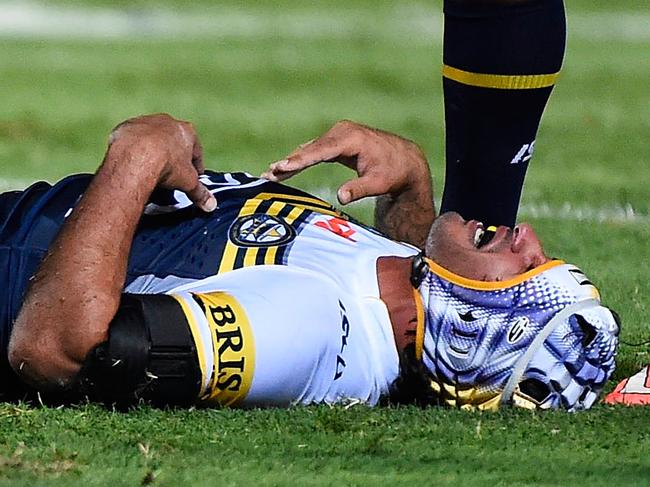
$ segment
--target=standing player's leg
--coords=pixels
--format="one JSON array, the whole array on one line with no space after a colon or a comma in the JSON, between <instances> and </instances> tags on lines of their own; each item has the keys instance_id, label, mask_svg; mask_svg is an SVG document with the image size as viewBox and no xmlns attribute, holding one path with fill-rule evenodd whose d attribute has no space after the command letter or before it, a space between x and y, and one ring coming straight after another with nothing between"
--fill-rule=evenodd
<instances>
[{"instance_id":1,"label":"standing player's leg","mask_svg":"<svg viewBox=\"0 0 650 487\"><path fill-rule=\"evenodd\" d=\"M441 211L458 211L463 217L497 225L514 225L525 175L533 150L539 122L561 66L565 47L566 28L563 0L444 0L445 24L443 82L445 102L446 138L446 178Z\"/></svg>"}]
</instances>

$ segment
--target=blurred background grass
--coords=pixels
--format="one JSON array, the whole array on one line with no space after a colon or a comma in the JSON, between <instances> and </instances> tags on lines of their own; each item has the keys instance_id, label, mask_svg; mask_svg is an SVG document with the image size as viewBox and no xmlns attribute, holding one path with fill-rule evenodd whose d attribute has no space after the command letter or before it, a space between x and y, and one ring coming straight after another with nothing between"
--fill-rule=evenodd
<instances>
[{"instance_id":1,"label":"blurred background grass","mask_svg":"<svg viewBox=\"0 0 650 487\"><path fill-rule=\"evenodd\" d=\"M0 189L19 188L38 178L53 181L71 172L92 172L101 160L109 130L121 120L141 113L165 111L194 122L203 141L208 167L225 170L244 169L256 174L301 143L321 133L338 120L346 117L396 132L417 141L430 157L436 188L442 189L444 141L440 74L442 26L441 2L346 0L301 1L190 1L63 0L43 2L0 2ZM227 471L242 483L249 481L281 485L293 478L326 473L318 483L380 484L368 471L384 472L386 482L396 482L405 471L411 480L452 484L476 474L456 436L460 434L472 453L491 463L501 454L503 461L472 479L479 486L505 479L523 485L544 483L544 475L533 470L555 472L547 483L558 485L564 477L591 485L608 483L623 459L640 486L650 475L649 463L634 453L650 446L643 413L600 407L576 420L559 416L514 413L514 418L430 411L418 423L416 411L365 412L354 428L344 412L232 413L217 416L198 411L188 416L187 430L201 431L199 446L217 456L224 448L235 453L222 467L199 467L204 455L189 438L174 439L154 428L153 422L175 421L175 414L148 412L131 416L105 417L94 409L73 411L23 410L3 405L0 412L0 484L38 479L64 484L79 481L102 484L105 477L128 484L143 469L136 441L160 441L157 464L171 484L170 468L191 482ZM606 2L568 0L569 40L564 69L542 123L523 198L522 216L537 225L550 253L579 264L600 286L605 302L620 311L624 319L623 338L630 343L649 339L650 290L650 169L647 165L650 128L650 4L645 0ZM253 450L254 443L269 449L289 431L293 421L311 423L314 414L324 414L327 432L320 448L310 454L289 445L269 457ZM330 198L348 171L329 164L297 177L294 184ZM621 346L617 380L650 360L650 346ZM64 436L64 452L50 447L73 422L99 434L79 433L88 444L77 460L71 452L78 435ZM432 440L383 429L384 424L404 422L431 432ZM398 452L403 440L412 448L428 447L426 458L403 458ZM366 474L336 473L348 458L356 466L369 462ZM144 430L143 439L111 437L111 430ZM370 222L371 204L360 204L350 210L356 216ZM28 440L24 460L15 460L21 438ZM488 442L481 439L480 421L491 423ZM525 450L527 473L517 469L516 461ZM101 476L101 455L109 457L106 477ZM296 441L307 443L313 429L307 428ZM594 468L591 476L575 466L586 463ZM141 462L128 458L120 449L133 450ZM237 463L245 464L252 474L238 472ZM282 464L297 458L288 474ZM600 432L610 436L598 444ZM570 431L568 438L553 431ZM547 455L557 445L556 455Z\"/></svg>"},{"instance_id":2,"label":"blurred background grass","mask_svg":"<svg viewBox=\"0 0 650 487\"><path fill-rule=\"evenodd\" d=\"M442 187L443 122L440 84L441 18L439 2L404 2L332 1L313 3L289 2L103 2L95 0L80 10L78 2L48 2L39 14L80 12L93 19L103 15L107 18L76 33L75 26L52 34L7 36L0 53L5 100L0 110L0 174L55 179L71 171L93 171L103 150L105 134L116 122L138 113L166 111L195 122L204 140L208 163L215 168L231 169L245 167L256 172L300 143L320 133L340 118L350 118L400 133L421 143L434 165L436 186ZM648 30L637 32L650 15L645 2L621 1L605 12L586 1L569 3L570 39L565 68L540 130L537 152L525 193L525 202L555 204L576 201L592 206L629 205L648 214L647 179L631 176L644 170L644 146L650 120L650 106L647 102L647 75L650 68ZM318 177L306 176L297 182L304 186L329 184L331 167ZM105 34L111 21L117 25L114 35Z\"/></svg>"}]
</instances>

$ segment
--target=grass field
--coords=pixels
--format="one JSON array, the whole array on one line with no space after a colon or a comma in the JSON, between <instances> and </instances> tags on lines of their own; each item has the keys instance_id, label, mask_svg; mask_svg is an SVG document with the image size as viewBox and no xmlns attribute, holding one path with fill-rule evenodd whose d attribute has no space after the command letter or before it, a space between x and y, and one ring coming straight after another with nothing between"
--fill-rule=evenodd
<instances>
[{"instance_id":1,"label":"grass field","mask_svg":"<svg viewBox=\"0 0 650 487\"><path fill-rule=\"evenodd\" d=\"M0 191L23 186L36 179L54 180L71 172L94 170L101 158L109 129L122 119L145 112L166 111L195 122L204 144L208 166L217 169L245 169L255 173L342 118L351 118L394 131L420 142L431 160L437 189L442 187L443 122L440 84L441 18L439 2L349 0L253 2L146 2L94 0L82 3L70 0L40 4L0 3L0 80L3 96L0 112ZM512 411L489 414L407 408L309 408L257 411L161 411L144 408L125 415L89 405L63 410L0 404L0 485L612 485L650 485L649 411L598 406L591 411L574 415ZM550 253L579 264L600 285L604 301L623 315L623 340L644 346L621 346L615 380L624 377L650 361L650 169L647 162L650 145L650 7L645 0L598 2L568 0L569 44L563 73L542 124L523 200L522 216L536 225ZM344 170L327 165L297 178L296 185L328 196L347 175ZM372 205L359 203L350 212L369 222Z\"/></svg>"}]
</instances>

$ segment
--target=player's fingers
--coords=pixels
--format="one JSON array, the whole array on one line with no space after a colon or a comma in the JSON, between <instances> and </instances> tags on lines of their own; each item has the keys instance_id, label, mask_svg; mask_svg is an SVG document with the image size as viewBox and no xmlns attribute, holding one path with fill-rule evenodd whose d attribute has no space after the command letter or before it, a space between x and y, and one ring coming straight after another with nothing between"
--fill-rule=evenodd
<instances>
[{"instance_id":1,"label":"player's fingers","mask_svg":"<svg viewBox=\"0 0 650 487\"><path fill-rule=\"evenodd\" d=\"M267 170L260 175L261 178L266 179L273 182L278 182L283 181L290 178L299 172L297 171L293 172L281 173L275 173L269 170Z\"/></svg>"},{"instance_id":2,"label":"player's fingers","mask_svg":"<svg viewBox=\"0 0 650 487\"><path fill-rule=\"evenodd\" d=\"M348 121L336 123L325 135L301 145L284 159L271 164L265 175L279 180L288 178L307 168L322 162L331 162L338 161L354 168L354 164L361 148L359 134L359 125Z\"/></svg>"},{"instance_id":3,"label":"player's fingers","mask_svg":"<svg viewBox=\"0 0 650 487\"><path fill-rule=\"evenodd\" d=\"M301 171L285 171L281 168L275 165L279 163L274 163L274 165L271 165L268 170L262 173L261 177L270 181L276 182L285 180L299 173Z\"/></svg>"},{"instance_id":4,"label":"player's fingers","mask_svg":"<svg viewBox=\"0 0 650 487\"><path fill-rule=\"evenodd\" d=\"M337 196L340 203L344 205L361 199L366 197L382 195L387 193L388 186L386 181L371 175L367 175L348 181L341 186L337 192Z\"/></svg>"},{"instance_id":5,"label":"player's fingers","mask_svg":"<svg viewBox=\"0 0 650 487\"><path fill-rule=\"evenodd\" d=\"M205 173L205 166L203 158L203 149L201 143L197 137L194 142L192 153L192 163L199 175Z\"/></svg>"},{"instance_id":6,"label":"player's fingers","mask_svg":"<svg viewBox=\"0 0 650 487\"><path fill-rule=\"evenodd\" d=\"M326 135L301 145L284 159L271 164L269 169L276 174L293 172L294 174L307 168L322 162L331 162L336 160L343 156L349 156L347 148L347 137L330 135Z\"/></svg>"},{"instance_id":7,"label":"player's fingers","mask_svg":"<svg viewBox=\"0 0 650 487\"><path fill-rule=\"evenodd\" d=\"M268 170L264 173L270 176L265 179L281 181L287 179L307 168L317 164L319 161L303 161L298 159L294 160L284 159L270 164Z\"/></svg>"},{"instance_id":8,"label":"player's fingers","mask_svg":"<svg viewBox=\"0 0 650 487\"><path fill-rule=\"evenodd\" d=\"M326 135L302 145L290 154L285 160L284 168L287 170L293 170L302 169L321 162L328 162L333 161L344 155L348 157L347 150L347 137L341 136Z\"/></svg>"},{"instance_id":9,"label":"player's fingers","mask_svg":"<svg viewBox=\"0 0 650 487\"><path fill-rule=\"evenodd\" d=\"M180 131L181 139L187 148L191 148L191 161L198 174L202 174L205 170L203 159L203 151L202 146L195 129L192 123L185 121L177 121Z\"/></svg>"},{"instance_id":10,"label":"player's fingers","mask_svg":"<svg viewBox=\"0 0 650 487\"><path fill-rule=\"evenodd\" d=\"M201 209L206 212L210 212L214 211L217 207L217 201L214 195L201 183L198 181L194 188L186 193L189 199Z\"/></svg>"}]
</instances>

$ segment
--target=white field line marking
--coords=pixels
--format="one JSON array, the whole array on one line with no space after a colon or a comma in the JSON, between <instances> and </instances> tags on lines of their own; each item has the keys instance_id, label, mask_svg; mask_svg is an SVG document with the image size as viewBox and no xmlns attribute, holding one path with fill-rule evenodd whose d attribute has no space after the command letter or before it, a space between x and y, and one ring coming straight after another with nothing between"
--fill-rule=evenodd
<instances>
[{"instance_id":1,"label":"white field line marking","mask_svg":"<svg viewBox=\"0 0 650 487\"><path fill-rule=\"evenodd\" d=\"M568 27L569 37L584 40L607 41L615 41L647 43L650 39L650 10L636 12L612 12L568 14Z\"/></svg>"},{"instance_id":2,"label":"white field line marking","mask_svg":"<svg viewBox=\"0 0 650 487\"><path fill-rule=\"evenodd\" d=\"M572 221L592 223L628 223L638 225L650 225L650 211L644 212L638 210L629 205L614 205L599 207L594 207L566 202L558 206L545 203L525 203L520 206L519 219L532 218L550 218L565 221ZM335 189L327 187L320 187L309 191L325 200L333 203L337 202ZM371 198L353 203L342 208L345 212L345 208L357 206L370 209L374 207L374 202Z\"/></svg>"},{"instance_id":3,"label":"white field line marking","mask_svg":"<svg viewBox=\"0 0 650 487\"><path fill-rule=\"evenodd\" d=\"M253 39L274 37L300 39L356 38L370 35L409 38L413 33L410 24L421 22L421 18L404 15L392 19L397 26L387 23L372 25L377 19L360 10L346 10L342 12L326 12L320 9L296 11L277 11L268 9L250 8L189 9L174 11L157 8L144 9L78 8L46 5L34 2L0 4L0 36L11 37L98 39L112 38L119 39L179 39L184 38L205 39L234 38ZM434 39L423 38L430 42L441 36L441 22L439 18L432 21Z\"/></svg>"},{"instance_id":4,"label":"white field line marking","mask_svg":"<svg viewBox=\"0 0 650 487\"><path fill-rule=\"evenodd\" d=\"M628 205L615 205L599 207L579 205L566 202L559 206L542 203L522 203L519 214L520 218L551 218L564 221L574 221L592 223L626 223L638 225L650 225L650 212L643 212ZM22 179L0 178L0 192L23 189L29 186L33 181ZM308 190L313 194L340 207L337 202L336 189L329 187L321 187ZM373 198L355 202L341 209L355 207L372 209L374 205Z\"/></svg>"},{"instance_id":5,"label":"white field line marking","mask_svg":"<svg viewBox=\"0 0 650 487\"><path fill-rule=\"evenodd\" d=\"M548 218L566 221L576 221L592 223L628 223L635 224L650 225L650 213L639 211L630 205L616 205L601 207L594 207L583 205L578 205L566 202L559 206L543 203L539 204L533 203L525 203L521 205L519 215L522 218Z\"/></svg>"},{"instance_id":6,"label":"white field line marking","mask_svg":"<svg viewBox=\"0 0 650 487\"><path fill-rule=\"evenodd\" d=\"M203 39L234 38L253 39L273 37L296 39L336 39L369 38L398 40L410 44L440 44L442 36L442 14L439 7L423 4L419 6L395 7L384 15L376 15L363 9L348 9L332 11L304 6L299 10L278 11L258 8L222 8L188 9L175 11L158 8L142 9L82 8L46 5L41 2L15 2L0 3L0 37L57 38L86 40L111 38L118 39ZM569 13L569 31L572 38L606 41L645 42L650 41L650 11L626 12Z\"/></svg>"}]
</instances>

